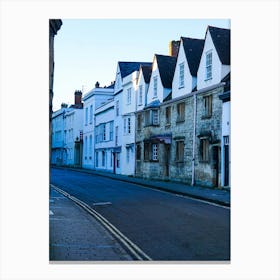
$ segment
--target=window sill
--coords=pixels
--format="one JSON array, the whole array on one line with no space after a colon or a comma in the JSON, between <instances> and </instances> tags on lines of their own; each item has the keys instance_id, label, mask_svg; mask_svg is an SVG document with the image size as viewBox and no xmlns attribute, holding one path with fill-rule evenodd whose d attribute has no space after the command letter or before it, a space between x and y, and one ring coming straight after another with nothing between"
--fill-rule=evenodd
<instances>
[{"instance_id":1,"label":"window sill","mask_svg":"<svg viewBox=\"0 0 280 280\"><path fill-rule=\"evenodd\" d=\"M164 127L169 128L171 125L171 123L168 123L164 125L166 126Z\"/></svg>"},{"instance_id":2,"label":"window sill","mask_svg":"<svg viewBox=\"0 0 280 280\"><path fill-rule=\"evenodd\" d=\"M210 78L208 78L204 79L205 82L213 79L212 78L211 76Z\"/></svg>"},{"instance_id":3,"label":"window sill","mask_svg":"<svg viewBox=\"0 0 280 280\"><path fill-rule=\"evenodd\" d=\"M180 86L177 88L180 89L184 88L184 85Z\"/></svg>"},{"instance_id":4,"label":"window sill","mask_svg":"<svg viewBox=\"0 0 280 280\"><path fill-rule=\"evenodd\" d=\"M175 160L175 163L181 164L179 163L183 164L185 162L182 160Z\"/></svg>"},{"instance_id":5,"label":"window sill","mask_svg":"<svg viewBox=\"0 0 280 280\"><path fill-rule=\"evenodd\" d=\"M205 115L200 118L202 119L209 119L213 116L211 115Z\"/></svg>"},{"instance_id":6,"label":"window sill","mask_svg":"<svg viewBox=\"0 0 280 280\"><path fill-rule=\"evenodd\" d=\"M185 119L180 119L176 120L176 123L181 123L185 122Z\"/></svg>"}]
</instances>

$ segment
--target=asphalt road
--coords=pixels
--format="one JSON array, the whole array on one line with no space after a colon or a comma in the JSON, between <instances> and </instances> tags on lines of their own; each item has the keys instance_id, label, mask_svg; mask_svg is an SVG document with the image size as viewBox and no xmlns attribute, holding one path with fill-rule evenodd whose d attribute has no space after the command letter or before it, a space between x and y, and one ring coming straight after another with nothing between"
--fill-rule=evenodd
<instances>
[{"instance_id":1,"label":"asphalt road","mask_svg":"<svg viewBox=\"0 0 280 280\"><path fill-rule=\"evenodd\" d=\"M106 177L98 176L62 169L54 169L51 169L51 183L88 204L89 205L108 220L126 236L138 246L149 256L154 260L159 261L230 261L230 210L224 207L216 206L196 200L176 195L147 188L134 184L111 179Z\"/></svg>"}]
</instances>

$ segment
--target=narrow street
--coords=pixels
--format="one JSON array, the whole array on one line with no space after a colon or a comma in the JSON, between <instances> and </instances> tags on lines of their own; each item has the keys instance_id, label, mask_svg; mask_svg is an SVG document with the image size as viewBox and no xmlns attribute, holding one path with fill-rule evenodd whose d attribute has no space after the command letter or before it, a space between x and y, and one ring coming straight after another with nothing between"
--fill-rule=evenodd
<instances>
[{"instance_id":1,"label":"narrow street","mask_svg":"<svg viewBox=\"0 0 280 280\"><path fill-rule=\"evenodd\" d=\"M226 207L213 205L197 200L140 186L136 184L114 180L109 178L82 173L65 169L59 169L51 168L51 183L73 196L87 204L106 219L150 257L153 261L189 261L193 260L206 261L210 260L217 261L230 260L230 209Z\"/></svg>"}]
</instances>

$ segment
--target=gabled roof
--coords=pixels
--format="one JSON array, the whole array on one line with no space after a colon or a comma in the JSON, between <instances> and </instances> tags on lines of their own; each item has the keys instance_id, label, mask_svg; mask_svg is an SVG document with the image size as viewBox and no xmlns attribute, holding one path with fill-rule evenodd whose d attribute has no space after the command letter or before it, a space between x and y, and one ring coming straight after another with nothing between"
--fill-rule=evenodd
<instances>
[{"instance_id":1,"label":"gabled roof","mask_svg":"<svg viewBox=\"0 0 280 280\"><path fill-rule=\"evenodd\" d=\"M230 29L219 28L211 26L208 26L209 31L211 35L212 39L222 64L226 65L230 65Z\"/></svg>"},{"instance_id":2,"label":"gabled roof","mask_svg":"<svg viewBox=\"0 0 280 280\"><path fill-rule=\"evenodd\" d=\"M135 71L139 70L140 66L140 65L147 66L151 65L151 63L149 62L118 62L120 70L121 76L123 78Z\"/></svg>"},{"instance_id":3,"label":"gabled roof","mask_svg":"<svg viewBox=\"0 0 280 280\"><path fill-rule=\"evenodd\" d=\"M151 62L150 66L145 66L141 65L141 67L145 83L149 83L150 81L150 79L152 71L152 64Z\"/></svg>"},{"instance_id":4,"label":"gabled roof","mask_svg":"<svg viewBox=\"0 0 280 280\"><path fill-rule=\"evenodd\" d=\"M181 37L181 38L183 45L184 50L188 64L190 71L192 76L196 77L201 57L203 50L204 44L204 40L202 39L196 39L184 37Z\"/></svg>"},{"instance_id":5,"label":"gabled roof","mask_svg":"<svg viewBox=\"0 0 280 280\"><path fill-rule=\"evenodd\" d=\"M162 55L155 54L155 58L156 58L159 71L163 87L166 88L172 88L172 82L174 74L176 63L177 57Z\"/></svg>"}]
</instances>

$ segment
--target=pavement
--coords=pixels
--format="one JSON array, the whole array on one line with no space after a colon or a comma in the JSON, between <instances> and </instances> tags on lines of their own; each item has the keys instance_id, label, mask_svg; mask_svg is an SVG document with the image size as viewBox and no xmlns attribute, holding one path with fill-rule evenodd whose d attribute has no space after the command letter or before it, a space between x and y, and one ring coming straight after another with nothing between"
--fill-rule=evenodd
<instances>
[{"instance_id":1,"label":"pavement","mask_svg":"<svg viewBox=\"0 0 280 280\"><path fill-rule=\"evenodd\" d=\"M51 261L130 261L134 259L127 253L113 236L92 216L74 202L52 188L50 191L49 224L50 229L49 234L49 260Z\"/></svg>"},{"instance_id":2,"label":"pavement","mask_svg":"<svg viewBox=\"0 0 280 280\"><path fill-rule=\"evenodd\" d=\"M221 205L230 207L230 189L213 188L197 186L192 186L182 183L176 182L155 180L153 179L151 180L128 176L93 170L79 168L59 167L54 168L64 168L77 171L95 175L108 177L112 179L133 183L146 187L162 190L182 195L194 198L203 200Z\"/></svg>"}]
</instances>

